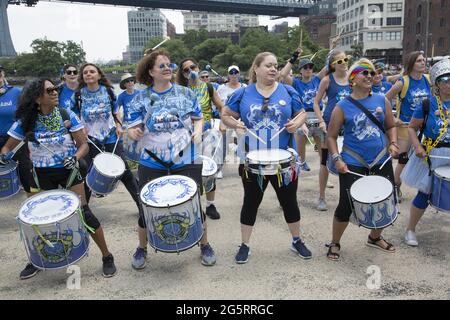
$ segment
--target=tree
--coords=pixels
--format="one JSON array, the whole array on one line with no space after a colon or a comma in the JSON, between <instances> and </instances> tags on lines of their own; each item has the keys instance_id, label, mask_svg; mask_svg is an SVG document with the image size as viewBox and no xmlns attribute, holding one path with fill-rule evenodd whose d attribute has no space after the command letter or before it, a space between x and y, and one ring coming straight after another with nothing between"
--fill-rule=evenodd
<instances>
[{"instance_id":1,"label":"tree","mask_svg":"<svg viewBox=\"0 0 450 320\"><path fill-rule=\"evenodd\" d=\"M63 54L62 54L66 64L71 64L80 65L86 61L86 54L81 46L74 42L68 39L67 43L63 43Z\"/></svg>"},{"instance_id":2,"label":"tree","mask_svg":"<svg viewBox=\"0 0 450 320\"><path fill-rule=\"evenodd\" d=\"M353 61L357 61L358 60L364 56L364 52L363 51L364 47L363 43L354 43L351 47L352 50L351 51L347 51L346 54L351 55Z\"/></svg>"},{"instance_id":3,"label":"tree","mask_svg":"<svg viewBox=\"0 0 450 320\"><path fill-rule=\"evenodd\" d=\"M199 45L194 48L193 52L194 56L198 61L203 60L209 62L211 62L215 56L221 54L227 50L228 46L232 45L231 40L226 38L221 39L208 39L203 42Z\"/></svg>"},{"instance_id":4,"label":"tree","mask_svg":"<svg viewBox=\"0 0 450 320\"><path fill-rule=\"evenodd\" d=\"M208 31L204 28L203 28L199 30L187 30L184 35L183 35L181 40L182 40L189 50L191 50L196 46L208 39Z\"/></svg>"},{"instance_id":5,"label":"tree","mask_svg":"<svg viewBox=\"0 0 450 320\"><path fill-rule=\"evenodd\" d=\"M35 59L38 63L31 68L33 74L40 77L45 76L50 76L59 74L61 67L66 63L62 55L64 47L64 44L56 41L47 40L46 38L42 39L36 39L31 43L31 47L34 55L33 59Z\"/></svg>"},{"instance_id":6,"label":"tree","mask_svg":"<svg viewBox=\"0 0 450 320\"><path fill-rule=\"evenodd\" d=\"M179 39L175 39L171 40L168 40L158 48L164 48L168 52L170 56L171 62L175 63L179 63L183 59L190 56L190 51L185 45L183 41ZM158 37L154 37L145 45L144 51L150 48L155 47L159 43L163 41L163 39Z\"/></svg>"}]
</instances>

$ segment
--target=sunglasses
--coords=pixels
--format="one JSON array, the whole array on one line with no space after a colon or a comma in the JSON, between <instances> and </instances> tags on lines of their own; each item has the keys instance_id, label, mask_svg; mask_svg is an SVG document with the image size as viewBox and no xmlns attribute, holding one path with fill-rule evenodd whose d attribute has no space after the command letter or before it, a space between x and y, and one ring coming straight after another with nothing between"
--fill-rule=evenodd
<instances>
[{"instance_id":1,"label":"sunglasses","mask_svg":"<svg viewBox=\"0 0 450 320\"><path fill-rule=\"evenodd\" d=\"M65 71L66 75L77 75L78 73L78 71L76 70L67 70Z\"/></svg>"},{"instance_id":2,"label":"sunglasses","mask_svg":"<svg viewBox=\"0 0 450 320\"><path fill-rule=\"evenodd\" d=\"M205 76L202 76L199 78L206 79L210 77L207 75L203 75Z\"/></svg>"},{"instance_id":3,"label":"sunglasses","mask_svg":"<svg viewBox=\"0 0 450 320\"><path fill-rule=\"evenodd\" d=\"M163 63L159 65L159 68L162 70L166 68L170 69L171 70L175 69L175 64L171 63L167 63L165 64Z\"/></svg>"},{"instance_id":4,"label":"sunglasses","mask_svg":"<svg viewBox=\"0 0 450 320\"><path fill-rule=\"evenodd\" d=\"M449 84L450 82L450 75L445 75L447 76L443 76L439 78L438 78L436 82L439 84Z\"/></svg>"},{"instance_id":5,"label":"sunglasses","mask_svg":"<svg viewBox=\"0 0 450 320\"><path fill-rule=\"evenodd\" d=\"M46 91L48 95L50 95L54 92L58 93L56 92L58 92L58 87L48 87L50 88L46 88L45 91Z\"/></svg>"},{"instance_id":6,"label":"sunglasses","mask_svg":"<svg viewBox=\"0 0 450 320\"><path fill-rule=\"evenodd\" d=\"M374 71L365 70L361 72L362 75L366 77L370 74L372 78L373 77L376 75L376 72Z\"/></svg>"},{"instance_id":7,"label":"sunglasses","mask_svg":"<svg viewBox=\"0 0 450 320\"><path fill-rule=\"evenodd\" d=\"M235 70L231 70L228 74L231 75L235 75L239 74L239 71Z\"/></svg>"},{"instance_id":8,"label":"sunglasses","mask_svg":"<svg viewBox=\"0 0 450 320\"><path fill-rule=\"evenodd\" d=\"M300 69L309 70L313 70L313 66L311 65L306 65L304 66Z\"/></svg>"},{"instance_id":9,"label":"sunglasses","mask_svg":"<svg viewBox=\"0 0 450 320\"><path fill-rule=\"evenodd\" d=\"M337 60L332 63L332 65L337 64L339 64L340 65L345 63L346 64L348 63L349 59L347 56L346 58Z\"/></svg>"},{"instance_id":10,"label":"sunglasses","mask_svg":"<svg viewBox=\"0 0 450 320\"><path fill-rule=\"evenodd\" d=\"M134 83L134 79L128 79L124 81L126 82L124 83L132 83L130 82Z\"/></svg>"},{"instance_id":11,"label":"sunglasses","mask_svg":"<svg viewBox=\"0 0 450 320\"><path fill-rule=\"evenodd\" d=\"M270 99L265 97L263 103L261 110L264 112L266 112L268 109L269 105L269 101Z\"/></svg>"},{"instance_id":12,"label":"sunglasses","mask_svg":"<svg viewBox=\"0 0 450 320\"><path fill-rule=\"evenodd\" d=\"M193 64L188 67L183 69L183 73L187 73L191 70L195 70L197 67L197 65L195 64Z\"/></svg>"}]
</instances>

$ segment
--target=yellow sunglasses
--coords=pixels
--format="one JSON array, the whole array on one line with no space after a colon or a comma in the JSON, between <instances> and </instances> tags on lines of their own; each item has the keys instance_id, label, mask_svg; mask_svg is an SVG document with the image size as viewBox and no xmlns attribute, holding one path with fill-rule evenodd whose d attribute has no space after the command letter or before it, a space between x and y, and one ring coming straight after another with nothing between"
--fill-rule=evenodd
<instances>
[{"instance_id":1,"label":"yellow sunglasses","mask_svg":"<svg viewBox=\"0 0 450 320\"><path fill-rule=\"evenodd\" d=\"M332 65L337 64L343 64L343 63L347 64L349 60L349 59L347 56L346 58L337 60L332 62Z\"/></svg>"}]
</instances>

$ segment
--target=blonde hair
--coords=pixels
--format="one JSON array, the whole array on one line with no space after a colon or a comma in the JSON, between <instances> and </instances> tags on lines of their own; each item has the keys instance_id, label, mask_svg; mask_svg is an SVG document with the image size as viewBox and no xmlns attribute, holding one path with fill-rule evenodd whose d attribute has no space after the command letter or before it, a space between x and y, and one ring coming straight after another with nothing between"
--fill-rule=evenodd
<instances>
[{"instance_id":1,"label":"blonde hair","mask_svg":"<svg viewBox=\"0 0 450 320\"><path fill-rule=\"evenodd\" d=\"M249 83L255 83L257 82L255 69L258 67L259 67L266 57L271 56L277 57L276 56L276 55L270 52L261 52L263 53L259 53L254 59L251 67L249 71Z\"/></svg>"}]
</instances>

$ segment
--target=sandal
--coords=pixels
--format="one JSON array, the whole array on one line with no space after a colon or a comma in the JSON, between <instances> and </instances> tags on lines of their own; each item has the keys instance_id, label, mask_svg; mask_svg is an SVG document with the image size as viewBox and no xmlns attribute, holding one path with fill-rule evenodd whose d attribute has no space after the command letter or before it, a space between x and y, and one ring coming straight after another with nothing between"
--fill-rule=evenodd
<instances>
[{"instance_id":1,"label":"sandal","mask_svg":"<svg viewBox=\"0 0 450 320\"><path fill-rule=\"evenodd\" d=\"M334 247L338 248L339 252L341 249L341 247L339 243L331 243L326 245L327 248L328 246L328 251L326 255L329 260L334 261L339 261L340 259L340 254L337 252L332 252L332 248Z\"/></svg>"},{"instance_id":2,"label":"sandal","mask_svg":"<svg viewBox=\"0 0 450 320\"><path fill-rule=\"evenodd\" d=\"M376 248L384 252L390 253L394 253L395 251L394 245L385 240L382 236L379 237L375 239L373 238L369 235L368 238L368 240L366 244L368 246ZM379 244L380 241L382 241L386 242L387 246L388 247L384 247ZM392 251L391 248L394 248Z\"/></svg>"}]
</instances>

